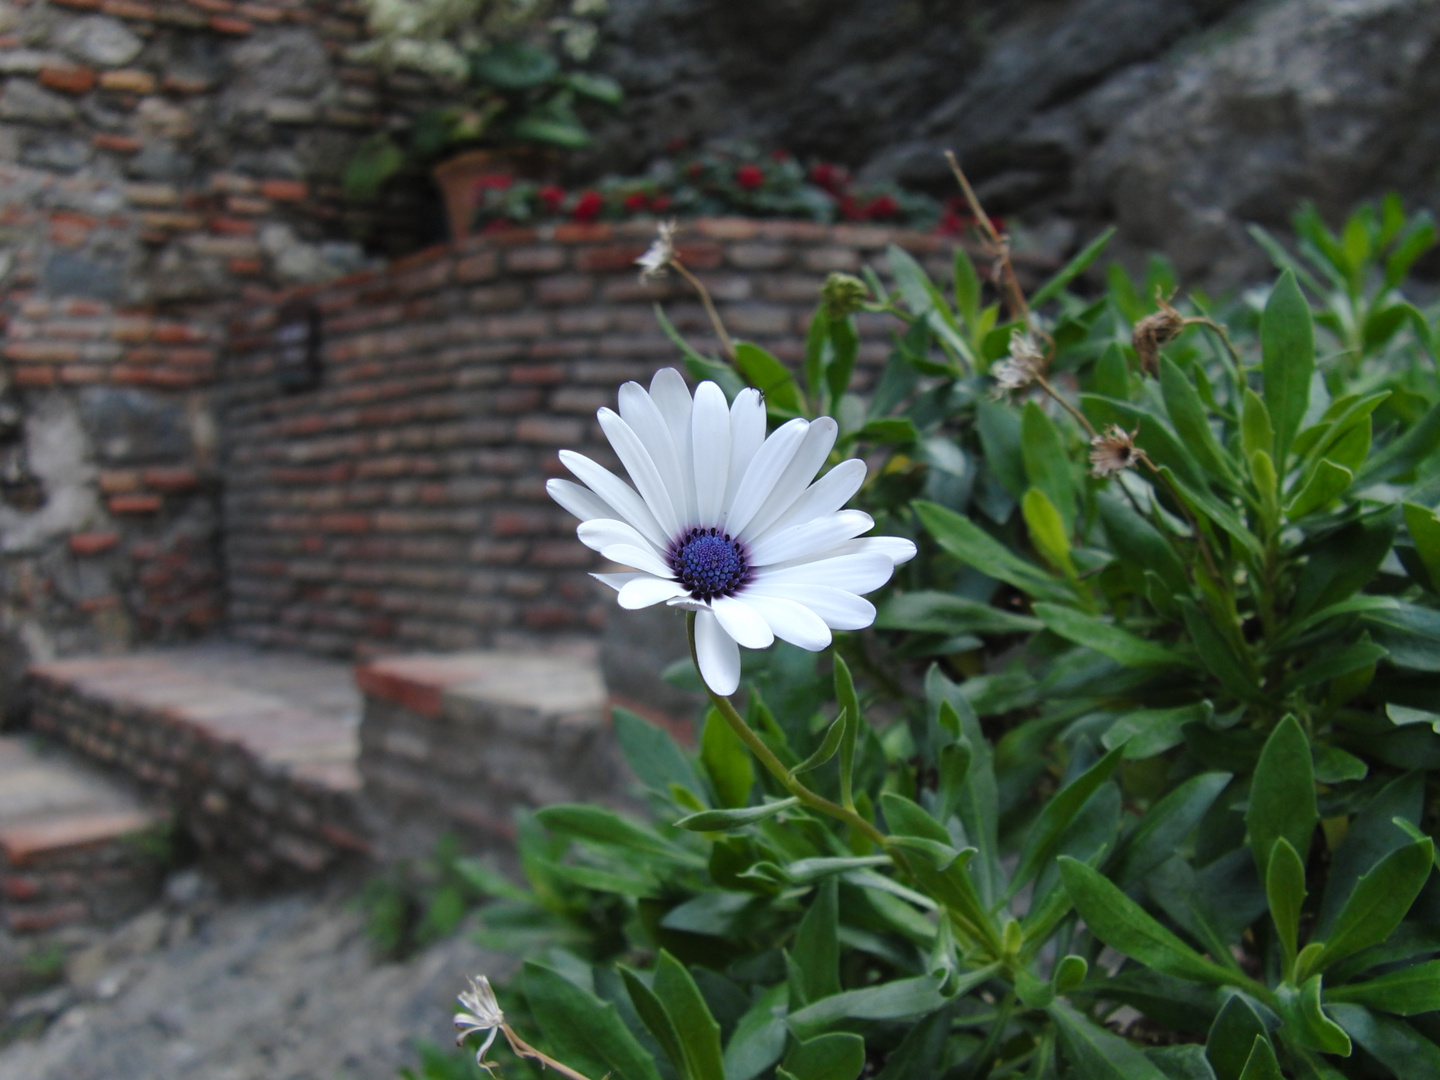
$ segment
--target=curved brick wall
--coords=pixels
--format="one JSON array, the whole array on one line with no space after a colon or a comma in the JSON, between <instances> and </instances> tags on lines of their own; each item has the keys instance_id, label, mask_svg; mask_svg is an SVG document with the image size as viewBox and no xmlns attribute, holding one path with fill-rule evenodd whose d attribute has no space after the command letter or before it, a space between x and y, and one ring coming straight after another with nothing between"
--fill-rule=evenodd
<instances>
[{"instance_id":1,"label":"curved brick wall","mask_svg":"<svg viewBox=\"0 0 1440 1080\"><path fill-rule=\"evenodd\" d=\"M259 304L238 317L223 375L223 527L230 625L245 640L339 654L399 648L455 648L519 643L539 635L591 635L600 629L607 605L584 575L593 559L574 539L573 521L544 495L544 481L560 471L556 450L571 447L614 465L593 416L623 382L677 362L677 351L658 329L652 309L657 300L692 341L713 351L702 309L677 278L641 285L632 262L653 236L652 225L557 227L485 237L416 255L387 269L307 291L323 315L323 382L315 389L286 394L274 382L274 303ZM948 274L950 239L864 227L715 219L694 223L682 235L680 253L713 292L731 333L795 360L825 273L877 262L887 244L897 242ZM883 326L873 319L862 326L862 366L874 368L889 350Z\"/></svg>"}]
</instances>

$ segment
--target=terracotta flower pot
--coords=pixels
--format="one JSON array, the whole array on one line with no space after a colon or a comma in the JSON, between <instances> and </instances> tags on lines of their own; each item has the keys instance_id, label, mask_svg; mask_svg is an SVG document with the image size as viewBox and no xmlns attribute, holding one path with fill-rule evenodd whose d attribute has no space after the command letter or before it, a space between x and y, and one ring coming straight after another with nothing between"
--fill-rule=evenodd
<instances>
[{"instance_id":1,"label":"terracotta flower pot","mask_svg":"<svg viewBox=\"0 0 1440 1080\"><path fill-rule=\"evenodd\" d=\"M435 166L432 174L443 196L451 239L458 240L470 235L478 199L478 184L487 177L500 176L539 180L548 180L558 173L559 156L545 148L511 147L502 149L476 149L465 151Z\"/></svg>"}]
</instances>

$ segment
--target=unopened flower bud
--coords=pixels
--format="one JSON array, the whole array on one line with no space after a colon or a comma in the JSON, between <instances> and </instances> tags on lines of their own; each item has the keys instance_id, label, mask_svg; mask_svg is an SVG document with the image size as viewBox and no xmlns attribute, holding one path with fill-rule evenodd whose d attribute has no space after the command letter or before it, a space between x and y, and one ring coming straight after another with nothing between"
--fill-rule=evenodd
<instances>
[{"instance_id":1,"label":"unopened flower bud","mask_svg":"<svg viewBox=\"0 0 1440 1080\"><path fill-rule=\"evenodd\" d=\"M861 309L868 295L868 289L864 282L851 275L838 272L831 272L821 288L821 294L828 316L833 320L840 320Z\"/></svg>"}]
</instances>

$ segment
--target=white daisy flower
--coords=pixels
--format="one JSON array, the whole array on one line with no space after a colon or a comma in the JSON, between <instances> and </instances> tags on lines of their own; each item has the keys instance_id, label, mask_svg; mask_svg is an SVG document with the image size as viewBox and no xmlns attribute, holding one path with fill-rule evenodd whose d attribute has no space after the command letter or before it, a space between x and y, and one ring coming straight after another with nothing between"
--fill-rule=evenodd
<instances>
[{"instance_id":1,"label":"white daisy flower","mask_svg":"<svg viewBox=\"0 0 1440 1080\"><path fill-rule=\"evenodd\" d=\"M667 269L675 257L673 238L678 224L673 220L659 223L657 227L657 238L645 252L634 261L641 267L640 280L644 281L665 276Z\"/></svg>"},{"instance_id":2,"label":"white daisy flower","mask_svg":"<svg viewBox=\"0 0 1440 1080\"><path fill-rule=\"evenodd\" d=\"M454 1025L458 1030L456 1046L463 1045L470 1035L482 1032L488 1032L476 1055L476 1064L489 1071L492 1067L483 1059L504 1022L504 1015L486 976L470 978L470 989L458 995L458 1000L465 1010L454 1015Z\"/></svg>"},{"instance_id":3,"label":"white daisy flower","mask_svg":"<svg viewBox=\"0 0 1440 1080\"><path fill-rule=\"evenodd\" d=\"M910 540L890 537L858 538L875 524L867 513L841 509L866 479L866 466L858 459L846 460L812 483L835 443L839 427L832 418L790 420L766 438L766 413L760 392L745 388L730 406L716 383L702 382L692 398L679 372L666 368L655 375L648 392L635 381L620 387L618 412L601 408L597 418L635 487L578 453L561 451L562 464L580 481L550 480L546 487L552 498L582 522L576 533L585 545L634 572L593 575L617 590L620 607L636 610L662 602L696 612L696 649L701 676L714 693L727 697L738 688L741 666L738 646L766 648L777 638L815 652L831 644L831 630L857 630L873 623L876 608L860 595L880 588L917 549Z\"/></svg>"}]
</instances>

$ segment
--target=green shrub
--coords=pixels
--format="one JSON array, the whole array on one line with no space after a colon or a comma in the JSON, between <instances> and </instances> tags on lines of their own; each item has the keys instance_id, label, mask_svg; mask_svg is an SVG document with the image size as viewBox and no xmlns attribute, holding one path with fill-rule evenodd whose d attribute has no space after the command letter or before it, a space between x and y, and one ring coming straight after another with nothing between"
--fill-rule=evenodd
<instances>
[{"instance_id":1,"label":"green shrub","mask_svg":"<svg viewBox=\"0 0 1440 1080\"><path fill-rule=\"evenodd\" d=\"M1202 295L1172 309L1170 273L1158 263L1140 287L1113 267L1105 294L1082 298L1067 287L1102 251L1104 237L1027 300L1005 278L994 303L964 251L945 290L899 249L888 254L894 292L870 275L864 307L900 320L889 362L863 397L854 393L857 287L838 280L816 312L801 373L743 341L725 359L704 357L675 337L695 377L763 388L773 419L832 413L841 423L836 456L864 455L873 468L859 498L885 532L911 535L922 547L882 604L876 630L844 635L821 657L784 645L746 656L744 717L717 697L692 755L640 719L617 710L616 734L654 812L646 822L587 805L542 808L521 831L527 889L506 885L486 924L529 958L509 991L525 1036L584 1075L646 1080L1070 1077L1092 1079L1440 1076L1440 893L1431 881L1440 741L1440 410L1431 322L1400 293L1409 266L1433 241L1433 226L1389 200L1331 234L1313 213L1301 214L1299 258L1266 237L1283 270L1273 287L1214 312Z\"/></svg>"}]
</instances>

